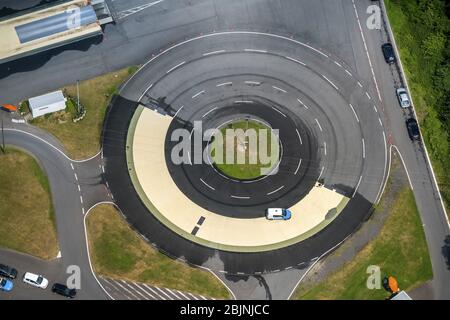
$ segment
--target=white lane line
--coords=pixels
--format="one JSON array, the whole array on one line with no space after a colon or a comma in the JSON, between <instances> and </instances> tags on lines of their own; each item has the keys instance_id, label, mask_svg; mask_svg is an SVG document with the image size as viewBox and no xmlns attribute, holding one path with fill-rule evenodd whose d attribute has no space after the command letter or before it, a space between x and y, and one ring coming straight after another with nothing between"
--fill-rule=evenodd
<instances>
[{"instance_id":1,"label":"white lane line","mask_svg":"<svg viewBox=\"0 0 450 320\"><path fill-rule=\"evenodd\" d=\"M182 298L176 294L175 290L171 290L166 288L164 289L169 292L171 294L178 300L182 300Z\"/></svg>"},{"instance_id":2,"label":"white lane line","mask_svg":"<svg viewBox=\"0 0 450 320\"><path fill-rule=\"evenodd\" d=\"M202 295L199 295L201 299L205 300L209 300L207 298Z\"/></svg>"},{"instance_id":3,"label":"white lane line","mask_svg":"<svg viewBox=\"0 0 450 320\"><path fill-rule=\"evenodd\" d=\"M117 15L117 19L123 19L129 16L137 13L143 10L153 6L160 3L164 1L165 0L159 0L151 3L146 4L129 9L126 10L118 13Z\"/></svg>"},{"instance_id":4,"label":"white lane line","mask_svg":"<svg viewBox=\"0 0 450 320\"><path fill-rule=\"evenodd\" d=\"M209 188L214 191L216 189L214 188L207 183L202 179L200 177L200 180L203 184Z\"/></svg>"},{"instance_id":5,"label":"white lane line","mask_svg":"<svg viewBox=\"0 0 450 320\"><path fill-rule=\"evenodd\" d=\"M199 300L196 296L188 292L187 291L187 295L191 296L191 297L195 299L193 300Z\"/></svg>"},{"instance_id":6,"label":"white lane line","mask_svg":"<svg viewBox=\"0 0 450 320\"><path fill-rule=\"evenodd\" d=\"M140 296L146 300L150 300L149 299L148 297L144 295L138 290L133 286L135 284L132 285L127 282L126 282L122 280L123 283L125 284L135 292L140 295Z\"/></svg>"},{"instance_id":7,"label":"white lane line","mask_svg":"<svg viewBox=\"0 0 450 320\"><path fill-rule=\"evenodd\" d=\"M321 76L327 81L337 90L339 90L339 88L330 80L324 75Z\"/></svg>"},{"instance_id":8,"label":"white lane line","mask_svg":"<svg viewBox=\"0 0 450 320\"><path fill-rule=\"evenodd\" d=\"M383 126L381 118L379 117L378 119L380 126Z\"/></svg>"},{"instance_id":9,"label":"white lane line","mask_svg":"<svg viewBox=\"0 0 450 320\"><path fill-rule=\"evenodd\" d=\"M396 149L398 154L399 154L400 158L404 168L407 175L408 180L412 191L413 190L414 190L411 178L409 174L408 170L406 166L402 155L397 147L398 146L392 145L392 147Z\"/></svg>"},{"instance_id":10,"label":"white lane line","mask_svg":"<svg viewBox=\"0 0 450 320\"><path fill-rule=\"evenodd\" d=\"M335 61L333 61L336 65L342 68L342 66L339 62Z\"/></svg>"},{"instance_id":11,"label":"white lane line","mask_svg":"<svg viewBox=\"0 0 450 320\"><path fill-rule=\"evenodd\" d=\"M70 163L71 169L74 170L74 167L72 163Z\"/></svg>"},{"instance_id":12,"label":"white lane line","mask_svg":"<svg viewBox=\"0 0 450 320\"><path fill-rule=\"evenodd\" d=\"M141 286L137 283L134 283L137 287L152 299L157 300L157 298L151 294L151 293L146 290Z\"/></svg>"},{"instance_id":13,"label":"white lane line","mask_svg":"<svg viewBox=\"0 0 450 320\"><path fill-rule=\"evenodd\" d=\"M76 173L74 173L74 174L76 181L78 181L78 177Z\"/></svg>"},{"instance_id":14,"label":"white lane line","mask_svg":"<svg viewBox=\"0 0 450 320\"><path fill-rule=\"evenodd\" d=\"M324 143L324 154L326 157L327 153L327 145L325 141Z\"/></svg>"},{"instance_id":15,"label":"white lane line","mask_svg":"<svg viewBox=\"0 0 450 320\"><path fill-rule=\"evenodd\" d=\"M183 296L186 300L190 300L189 297L188 297L182 292L178 290L177 291L178 293Z\"/></svg>"},{"instance_id":16,"label":"white lane line","mask_svg":"<svg viewBox=\"0 0 450 320\"><path fill-rule=\"evenodd\" d=\"M216 87L220 87L225 86L232 85L232 82L225 82L223 83L217 84Z\"/></svg>"},{"instance_id":17,"label":"white lane line","mask_svg":"<svg viewBox=\"0 0 450 320\"><path fill-rule=\"evenodd\" d=\"M371 100L371 97L367 91L366 93L365 93L369 100Z\"/></svg>"},{"instance_id":18,"label":"white lane line","mask_svg":"<svg viewBox=\"0 0 450 320\"><path fill-rule=\"evenodd\" d=\"M252 85L261 85L261 82L255 81L245 81L245 84Z\"/></svg>"},{"instance_id":19,"label":"white lane line","mask_svg":"<svg viewBox=\"0 0 450 320\"><path fill-rule=\"evenodd\" d=\"M103 280L105 282L115 290L119 292L120 293L119 287L118 289L113 283L112 283L105 278L101 278L101 280Z\"/></svg>"},{"instance_id":20,"label":"white lane line","mask_svg":"<svg viewBox=\"0 0 450 320\"><path fill-rule=\"evenodd\" d=\"M321 126L317 118L315 120L318 126L320 131L322 132L323 131Z\"/></svg>"},{"instance_id":21,"label":"white lane line","mask_svg":"<svg viewBox=\"0 0 450 320\"><path fill-rule=\"evenodd\" d=\"M301 101L303 100L300 100L298 97L297 100L305 109L309 109L309 107L305 104Z\"/></svg>"},{"instance_id":22,"label":"white lane line","mask_svg":"<svg viewBox=\"0 0 450 320\"><path fill-rule=\"evenodd\" d=\"M179 113L184 107L185 106L181 106L176 112L174 115L174 118L177 117L177 116Z\"/></svg>"},{"instance_id":23,"label":"white lane line","mask_svg":"<svg viewBox=\"0 0 450 320\"><path fill-rule=\"evenodd\" d=\"M362 88L363 88L363 86L359 81L357 82L359 87Z\"/></svg>"},{"instance_id":24,"label":"white lane line","mask_svg":"<svg viewBox=\"0 0 450 320\"><path fill-rule=\"evenodd\" d=\"M242 199L247 200L251 198L247 196L238 196L230 195L231 198L240 199Z\"/></svg>"},{"instance_id":25,"label":"white lane line","mask_svg":"<svg viewBox=\"0 0 450 320\"><path fill-rule=\"evenodd\" d=\"M373 107L376 113L378 113L378 111L375 105Z\"/></svg>"},{"instance_id":26,"label":"white lane line","mask_svg":"<svg viewBox=\"0 0 450 320\"><path fill-rule=\"evenodd\" d=\"M298 175L297 174L300 168L302 161L302 159L299 159L299 162L296 169L294 173L294 175Z\"/></svg>"},{"instance_id":27,"label":"white lane line","mask_svg":"<svg viewBox=\"0 0 450 320\"><path fill-rule=\"evenodd\" d=\"M345 71L350 77L353 77L352 73L348 70L346 68Z\"/></svg>"},{"instance_id":28,"label":"white lane line","mask_svg":"<svg viewBox=\"0 0 450 320\"><path fill-rule=\"evenodd\" d=\"M103 173L105 173L105 169L103 165L101 167Z\"/></svg>"},{"instance_id":29,"label":"white lane line","mask_svg":"<svg viewBox=\"0 0 450 320\"><path fill-rule=\"evenodd\" d=\"M192 99L194 99L201 95L205 93L205 90L203 90L199 92L193 96L192 95Z\"/></svg>"},{"instance_id":30,"label":"white lane line","mask_svg":"<svg viewBox=\"0 0 450 320\"><path fill-rule=\"evenodd\" d=\"M215 107L213 108L207 112L201 117L203 118L207 116L207 115L217 109L219 108L217 107Z\"/></svg>"},{"instance_id":31,"label":"white lane line","mask_svg":"<svg viewBox=\"0 0 450 320\"><path fill-rule=\"evenodd\" d=\"M76 186L78 187L78 191L81 192L81 189L79 184Z\"/></svg>"},{"instance_id":32,"label":"white lane line","mask_svg":"<svg viewBox=\"0 0 450 320\"><path fill-rule=\"evenodd\" d=\"M186 63L186 61L184 61L182 62L168 70L166 73L167 74L168 74L174 70L178 68Z\"/></svg>"},{"instance_id":33,"label":"white lane line","mask_svg":"<svg viewBox=\"0 0 450 320\"><path fill-rule=\"evenodd\" d=\"M324 166L322 166L320 174L318 178L318 180L322 177L324 170Z\"/></svg>"},{"instance_id":34,"label":"white lane line","mask_svg":"<svg viewBox=\"0 0 450 320\"><path fill-rule=\"evenodd\" d=\"M154 288L162 293L171 300L175 300L170 296L166 293L166 292L161 289L157 287Z\"/></svg>"},{"instance_id":35,"label":"white lane line","mask_svg":"<svg viewBox=\"0 0 450 320\"><path fill-rule=\"evenodd\" d=\"M366 155L365 142L364 138L362 138L362 151L363 159L365 159Z\"/></svg>"},{"instance_id":36,"label":"white lane line","mask_svg":"<svg viewBox=\"0 0 450 320\"><path fill-rule=\"evenodd\" d=\"M121 288L134 297L135 299L140 300L142 300L132 292L117 281L111 280L115 283Z\"/></svg>"},{"instance_id":37,"label":"white lane line","mask_svg":"<svg viewBox=\"0 0 450 320\"><path fill-rule=\"evenodd\" d=\"M85 209L86 208L82 207L82 214L85 215Z\"/></svg>"},{"instance_id":38,"label":"white lane line","mask_svg":"<svg viewBox=\"0 0 450 320\"><path fill-rule=\"evenodd\" d=\"M83 198L80 194L80 201L82 205L83 203Z\"/></svg>"},{"instance_id":39,"label":"white lane line","mask_svg":"<svg viewBox=\"0 0 450 320\"><path fill-rule=\"evenodd\" d=\"M297 128L296 131L296 132L298 136L301 146L302 144L302 139L300 134Z\"/></svg>"},{"instance_id":40,"label":"white lane line","mask_svg":"<svg viewBox=\"0 0 450 320\"><path fill-rule=\"evenodd\" d=\"M287 116L282 112L276 108L274 107L272 107L272 109L279 113L284 117L287 118Z\"/></svg>"},{"instance_id":41,"label":"white lane line","mask_svg":"<svg viewBox=\"0 0 450 320\"><path fill-rule=\"evenodd\" d=\"M298 60L288 56L285 56L285 58L292 61L304 66L306 66L306 64Z\"/></svg>"},{"instance_id":42,"label":"white lane line","mask_svg":"<svg viewBox=\"0 0 450 320\"><path fill-rule=\"evenodd\" d=\"M272 88L278 91L280 91L284 93L287 93L287 91L283 89L276 86L272 86Z\"/></svg>"},{"instance_id":43,"label":"white lane line","mask_svg":"<svg viewBox=\"0 0 450 320\"><path fill-rule=\"evenodd\" d=\"M162 296L158 293L152 288L146 284L143 284L143 286L144 286L148 289L154 294L159 298L157 299L164 300L168 300Z\"/></svg>"},{"instance_id":44,"label":"white lane line","mask_svg":"<svg viewBox=\"0 0 450 320\"><path fill-rule=\"evenodd\" d=\"M275 193L283 189L285 186L284 185L280 187L275 190L274 190L270 192L266 194L269 195L270 195Z\"/></svg>"},{"instance_id":45,"label":"white lane line","mask_svg":"<svg viewBox=\"0 0 450 320\"><path fill-rule=\"evenodd\" d=\"M144 92L144 94L140 97L139 102L145 94L152 88L154 84L153 83L149 85Z\"/></svg>"},{"instance_id":46,"label":"white lane line","mask_svg":"<svg viewBox=\"0 0 450 320\"><path fill-rule=\"evenodd\" d=\"M227 51L225 50L217 50L219 51L214 51L202 54L204 55L202 56L207 56L212 55L224 53Z\"/></svg>"},{"instance_id":47,"label":"white lane line","mask_svg":"<svg viewBox=\"0 0 450 320\"><path fill-rule=\"evenodd\" d=\"M349 105L351 108L358 123L360 122L359 119L359 118L352 104L349 104Z\"/></svg>"},{"instance_id":48,"label":"white lane line","mask_svg":"<svg viewBox=\"0 0 450 320\"><path fill-rule=\"evenodd\" d=\"M266 50L252 49L244 49L244 51L248 52L263 53L267 53L267 52Z\"/></svg>"},{"instance_id":49,"label":"white lane line","mask_svg":"<svg viewBox=\"0 0 450 320\"><path fill-rule=\"evenodd\" d=\"M250 100L238 100L233 102L236 104L240 104L244 103L244 104L246 103L251 104L254 102Z\"/></svg>"},{"instance_id":50,"label":"white lane line","mask_svg":"<svg viewBox=\"0 0 450 320\"><path fill-rule=\"evenodd\" d=\"M189 165L193 165L192 164L191 158L190 151L187 151L188 159L189 161Z\"/></svg>"},{"instance_id":51,"label":"white lane line","mask_svg":"<svg viewBox=\"0 0 450 320\"><path fill-rule=\"evenodd\" d=\"M352 2L357 21L364 46L368 60L373 79L378 95L380 101L382 101L381 95L376 77L372 63L367 45L363 31L357 10L354 0L352 0Z\"/></svg>"}]
</instances>

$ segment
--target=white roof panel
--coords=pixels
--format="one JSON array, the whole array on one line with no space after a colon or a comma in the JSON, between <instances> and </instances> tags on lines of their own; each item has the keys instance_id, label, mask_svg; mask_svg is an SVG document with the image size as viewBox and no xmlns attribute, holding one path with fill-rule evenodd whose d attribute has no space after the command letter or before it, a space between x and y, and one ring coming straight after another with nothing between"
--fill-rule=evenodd
<instances>
[{"instance_id":1,"label":"white roof panel","mask_svg":"<svg viewBox=\"0 0 450 320\"><path fill-rule=\"evenodd\" d=\"M53 92L47 94L35 97L29 99L30 108L32 109L36 109L41 107L50 105L59 102L64 102L65 100L64 96L61 90Z\"/></svg>"}]
</instances>

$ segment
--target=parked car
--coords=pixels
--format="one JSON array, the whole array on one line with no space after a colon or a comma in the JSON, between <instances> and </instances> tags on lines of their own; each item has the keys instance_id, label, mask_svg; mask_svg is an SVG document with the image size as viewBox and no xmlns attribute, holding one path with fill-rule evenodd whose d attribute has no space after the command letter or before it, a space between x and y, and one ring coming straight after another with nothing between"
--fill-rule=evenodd
<instances>
[{"instance_id":1,"label":"parked car","mask_svg":"<svg viewBox=\"0 0 450 320\"><path fill-rule=\"evenodd\" d=\"M291 211L287 209L277 208L270 208L266 210L266 218L269 220L288 220L290 219L292 215Z\"/></svg>"},{"instance_id":2,"label":"parked car","mask_svg":"<svg viewBox=\"0 0 450 320\"><path fill-rule=\"evenodd\" d=\"M410 139L414 141L415 139L416 141L420 140L420 133L417 121L415 119L411 118L407 120L406 123L407 128Z\"/></svg>"},{"instance_id":3,"label":"parked car","mask_svg":"<svg viewBox=\"0 0 450 320\"><path fill-rule=\"evenodd\" d=\"M55 285L54 283L51 290L55 293L63 296L69 298L75 298L76 294L76 289L71 289L67 287L67 286L63 284L55 283Z\"/></svg>"},{"instance_id":4,"label":"parked car","mask_svg":"<svg viewBox=\"0 0 450 320\"><path fill-rule=\"evenodd\" d=\"M8 266L6 265L0 264L0 276L2 277L6 277L11 279L15 279L16 278L18 273L16 269Z\"/></svg>"},{"instance_id":5,"label":"parked car","mask_svg":"<svg viewBox=\"0 0 450 320\"><path fill-rule=\"evenodd\" d=\"M9 292L13 289L13 283L12 281L5 278L0 278L0 291Z\"/></svg>"},{"instance_id":6,"label":"parked car","mask_svg":"<svg viewBox=\"0 0 450 320\"><path fill-rule=\"evenodd\" d=\"M41 275L34 274L29 272L28 272L24 274L23 278L23 282L28 284L42 289L46 289L48 285L48 280Z\"/></svg>"},{"instance_id":7,"label":"parked car","mask_svg":"<svg viewBox=\"0 0 450 320\"><path fill-rule=\"evenodd\" d=\"M409 96L405 88L400 88L396 90L396 92L400 105L402 108L406 108L411 107L411 104Z\"/></svg>"},{"instance_id":8,"label":"parked car","mask_svg":"<svg viewBox=\"0 0 450 320\"><path fill-rule=\"evenodd\" d=\"M386 43L381 46L382 50L386 63L391 64L395 62L396 60L394 50L392 44L388 43Z\"/></svg>"}]
</instances>

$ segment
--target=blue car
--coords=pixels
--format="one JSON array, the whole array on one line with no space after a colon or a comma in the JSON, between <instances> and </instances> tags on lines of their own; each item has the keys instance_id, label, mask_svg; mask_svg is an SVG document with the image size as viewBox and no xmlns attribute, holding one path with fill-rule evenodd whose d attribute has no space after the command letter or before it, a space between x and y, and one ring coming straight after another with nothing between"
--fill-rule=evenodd
<instances>
[{"instance_id":1,"label":"blue car","mask_svg":"<svg viewBox=\"0 0 450 320\"><path fill-rule=\"evenodd\" d=\"M0 291L10 292L13 288L13 282L9 280L4 278L0 278Z\"/></svg>"}]
</instances>

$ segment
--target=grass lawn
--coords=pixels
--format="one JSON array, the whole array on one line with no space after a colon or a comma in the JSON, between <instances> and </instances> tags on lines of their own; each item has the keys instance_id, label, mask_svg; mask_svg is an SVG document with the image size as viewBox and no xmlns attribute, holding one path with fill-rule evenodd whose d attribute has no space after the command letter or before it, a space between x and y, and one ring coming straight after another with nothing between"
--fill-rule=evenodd
<instances>
[{"instance_id":1,"label":"grass lawn","mask_svg":"<svg viewBox=\"0 0 450 320\"><path fill-rule=\"evenodd\" d=\"M94 208L87 218L87 224L90 252L95 271L103 276L147 283L157 286L181 290L221 299L229 299L228 291L215 276L208 272L200 269L192 268L180 262L171 259L155 250L140 238L126 223L115 208L111 205L104 204Z\"/></svg>"},{"instance_id":2,"label":"grass lawn","mask_svg":"<svg viewBox=\"0 0 450 320\"><path fill-rule=\"evenodd\" d=\"M359 252L352 261L345 264L343 268L332 274L323 281L308 288L300 287L294 295L294 299L314 300L318 299L337 300L345 299L350 300L386 299L389 295L384 289L369 290L366 286L366 282L369 275L366 271L368 266L373 265L379 266L381 270L381 277L388 276L393 276L398 280L400 289L409 290L432 278L432 269L422 225L412 192L409 187L401 187L389 203L385 199L386 194L391 193L390 180L384 197L376 209L375 213L388 209L390 212L383 226L379 235ZM338 254L337 250L334 254Z\"/></svg>"},{"instance_id":3,"label":"grass lawn","mask_svg":"<svg viewBox=\"0 0 450 320\"><path fill-rule=\"evenodd\" d=\"M263 175L261 171L263 168L270 169L277 163L278 157L276 159L275 163L262 162L259 156L260 137L258 133L260 129L267 130L267 149L268 155L271 155L271 141L275 138L270 128L263 124L255 121L248 121L242 120L230 124L219 130L222 137L222 141L216 138L211 145L211 156L215 166L222 173L229 177L244 180L255 179ZM255 130L255 139L256 147L252 148L248 148L251 140L249 136L241 140L237 137L226 133L228 131L233 134L233 130L241 130L245 133L249 130ZM216 151L216 149L224 151L221 157ZM227 159L228 153L233 157L233 162ZM233 146L232 149L226 147L229 145ZM239 163L239 155L242 159ZM279 152L279 149L273 152Z\"/></svg>"},{"instance_id":4,"label":"grass lawn","mask_svg":"<svg viewBox=\"0 0 450 320\"><path fill-rule=\"evenodd\" d=\"M58 250L58 246L54 212L51 200L49 184L46 176L34 158L24 152L11 148L6 148L6 155L0 154L0 179L1 183L0 194L0 247L6 248L29 254L44 259L51 259L56 257Z\"/></svg>"},{"instance_id":5,"label":"grass lawn","mask_svg":"<svg viewBox=\"0 0 450 320\"><path fill-rule=\"evenodd\" d=\"M450 165L450 147L449 142L450 120L449 105L450 85L450 44L449 40L450 26L449 18L445 16L442 0L415 1L411 0L385 0L388 15L399 49L402 61L408 81L424 137L443 198L449 213L450 205L450 173L448 169Z\"/></svg>"},{"instance_id":6,"label":"grass lawn","mask_svg":"<svg viewBox=\"0 0 450 320\"><path fill-rule=\"evenodd\" d=\"M34 119L30 122L34 125L50 132L63 144L70 157L77 159L81 159L89 157L97 153L100 149L100 137L104 120L106 109L111 98L117 91L118 87L132 74L136 71L136 66L103 75L95 78L80 82L79 88L80 94L80 103L85 107L87 112L84 119L76 123L72 121L74 114L74 106L69 106L66 110ZM72 97L76 102L77 92L76 84L63 88L65 95Z\"/></svg>"}]
</instances>

